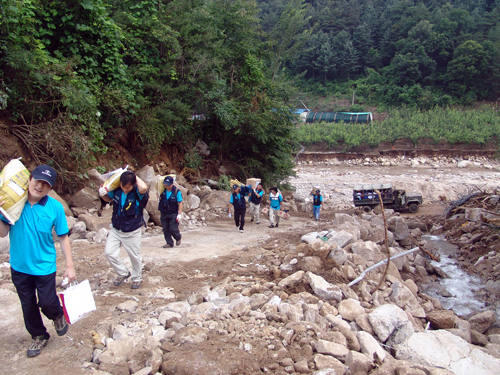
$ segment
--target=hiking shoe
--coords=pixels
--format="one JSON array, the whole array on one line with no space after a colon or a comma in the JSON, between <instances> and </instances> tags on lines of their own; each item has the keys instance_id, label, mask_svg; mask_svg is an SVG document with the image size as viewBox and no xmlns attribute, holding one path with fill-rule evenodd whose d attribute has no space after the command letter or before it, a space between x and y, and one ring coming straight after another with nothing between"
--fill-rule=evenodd
<instances>
[{"instance_id":1,"label":"hiking shoe","mask_svg":"<svg viewBox=\"0 0 500 375\"><path fill-rule=\"evenodd\" d=\"M115 279L114 284L116 286L118 286L122 284L125 280L131 276L130 271L127 275L123 276L119 276Z\"/></svg>"},{"instance_id":2,"label":"hiking shoe","mask_svg":"<svg viewBox=\"0 0 500 375\"><path fill-rule=\"evenodd\" d=\"M278 227L278 224L276 224L275 227Z\"/></svg>"},{"instance_id":3,"label":"hiking shoe","mask_svg":"<svg viewBox=\"0 0 500 375\"><path fill-rule=\"evenodd\" d=\"M260 224L260 222L256 222L256 224Z\"/></svg>"},{"instance_id":4,"label":"hiking shoe","mask_svg":"<svg viewBox=\"0 0 500 375\"><path fill-rule=\"evenodd\" d=\"M244 230L242 229L239 230L240 233L244 233Z\"/></svg>"},{"instance_id":5,"label":"hiking shoe","mask_svg":"<svg viewBox=\"0 0 500 375\"><path fill-rule=\"evenodd\" d=\"M65 317L63 313L59 318L56 318L53 322L55 329L58 335L58 336L62 336L66 334L68 330L68 324L65 318Z\"/></svg>"},{"instance_id":6,"label":"hiking shoe","mask_svg":"<svg viewBox=\"0 0 500 375\"><path fill-rule=\"evenodd\" d=\"M29 357L33 357L37 356L41 353L41 349L47 344L48 340L47 338L46 340L44 335L40 335L42 336L36 336L33 340L28 350L27 351L27 356Z\"/></svg>"},{"instance_id":7,"label":"hiking shoe","mask_svg":"<svg viewBox=\"0 0 500 375\"><path fill-rule=\"evenodd\" d=\"M274 228L274 225L272 224L268 227L270 228Z\"/></svg>"},{"instance_id":8,"label":"hiking shoe","mask_svg":"<svg viewBox=\"0 0 500 375\"><path fill-rule=\"evenodd\" d=\"M173 246L173 244L167 244L163 245L163 248L172 248Z\"/></svg>"},{"instance_id":9,"label":"hiking shoe","mask_svg":"<svg viewBox=\"0 0 500 375\"><path fill-rule=\"evenodd\" d=\"M179 246L181 245L181 239L180 239L176 241L176 245Z\"/></svg>"},{"instance_id":10,"label":"hiking shoe","mask_svg":"<svg viewBox=\"0 0 500 375\"><path fill-rule=\"evenodd\" d=\"M255 220L252 218L251 221L252 222Z\"/></svg>"},{"instance_id":11,"label":"hiking shoe","mask_svg":"<svg viewBox=\"0 0 500 375\"><path fill-rule=\"evenodd\" d=\"M142 281L134 281L131 286L131 289L139 289L142 283Z\"/></svg>"}]
</instances>

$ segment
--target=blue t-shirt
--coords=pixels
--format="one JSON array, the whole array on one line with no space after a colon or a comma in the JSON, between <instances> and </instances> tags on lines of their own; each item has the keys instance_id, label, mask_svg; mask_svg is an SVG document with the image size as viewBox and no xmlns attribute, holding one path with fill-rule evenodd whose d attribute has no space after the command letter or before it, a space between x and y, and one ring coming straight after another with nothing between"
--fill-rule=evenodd
<instances>
[{"instance_id":1,"label":"blue t-shirt","mask_svg":"<svg viewBox=\"0 0 500 375\"><path fill-rule=\"evenodd\" d=\"M283 199L281 194L279 193L278 195L274 195L274 193L271 193L270 196L270 207L275 210L280 210L280 203L281 203Z\"/></svg>"},{"instance_id":2,"label":"blue t-shirt","mask_svg":"<svg viewBox=\"0 0 500 375\"><path fill-rule=\"evenodd\" d=\"M125 194L122 189L123 194L122 192L120 202L120 209L125 204L128 194L133 193L133 190L126 194ZM108 196L112 199L114 198L115 194L115 192L119 189L108 192ZM145 194L140 194L138 188L136 188L136 192L140 200L144 195ZM138 204L139 204L138 200L137 203Z\"/></svg>"},{"instance_id":3,"label":"blue t-shirt","mask_svg":"<svg viewBox=\"0 0 500 375\"><path fill-rule=\"evenodd\" d=\"M46 196L33 206L27 201L21 215L15 225L11 225L9 230L10 246L10 265L16 271L32 275L43 276L56 272L56 252L52 235L52 229L54 228L57 235L61 237L69 233L68 225L62 204L52 197ZM7 223L7 220L0 214L0 219Z\"/></svg>"},{"instance_id":4,"label":"blue t-shirt","mask_svg":"<svg viewBox=\"0 0 500 375\"><path fill-rule=\"evenodd\" d=\"M177 202L182 202L183 198L182 200L182 194L180 190L178 188L177 191L176 198ZM172 191L166 191L166 199L168 200L170 197L172 193Z\"/></svg>"},{"instance_id":5,"label":"blue t-shirt","mask_svg":"<svg viewBox=\"0 0 500 375\"><path fill-rule=\"evenodd\" d=\"M323 198L322 195L319 195L319 200L320 204L318 205L314 204L315 207L321 207L321 202L323 202ZM311 194L314 198L315 196L316 195L311 193Z\"/></svg>"},{"instance_id":6,"label":"blue t-shirt","mask_svg":"<svg viewBox=\"0 0 500 375\"><path fill-rule=\"evenodd\" d=\"M230 202L231 204L235 203L233 201L233 194L231 194L230 198ZM241 200L242 197L240 193L236 194L238 200Z\"/></svg>"}]
</instances>

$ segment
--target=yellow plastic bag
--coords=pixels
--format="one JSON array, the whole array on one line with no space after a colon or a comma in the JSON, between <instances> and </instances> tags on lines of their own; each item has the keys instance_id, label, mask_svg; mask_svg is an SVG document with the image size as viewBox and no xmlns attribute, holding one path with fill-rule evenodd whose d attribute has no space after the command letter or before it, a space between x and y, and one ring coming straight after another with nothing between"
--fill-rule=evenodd
<instances>
[{"instance_id":1,"label":"yellow plastic bag","mask_svg":"<svg viewBox=\"0 0 500 375\"><path fill-rule=\"evenodd\" d=\"M125 168L120 168L112 172L113 174L104 182L102 186L107 189L108 192L113 191L120 187L120 178L122 174L128 168L128 164Z\"/></svg>"},{"instance_id":2,"label":"yellow plastic bag","mask_svg":"<svg viewBox=\"0 0 500 375\"><path fill-rule=\"evenodd\" d=\"M14 159L9 162L0 173L0 194L1 198L5 203L0 209L0 211L4 217L8 220L11 225L14 225L21 215L24 205L28 198L28 189L30 173L19 159Z\"/></svg>"},{"instance_id":3,"label":"yellow plastic bag","mask_svg":"<svg viewBox=\"0 0 500 375\"><path fill-rule=\"evenodd\" d=\"M169 176L174 178L173 179L175 184L176 176L176 174L167 174L169 175L162 176L158 176L156 188L157 190L158 199L165 189L164 182L163 184L165 177Z\"/></svg>"}]
</instances>

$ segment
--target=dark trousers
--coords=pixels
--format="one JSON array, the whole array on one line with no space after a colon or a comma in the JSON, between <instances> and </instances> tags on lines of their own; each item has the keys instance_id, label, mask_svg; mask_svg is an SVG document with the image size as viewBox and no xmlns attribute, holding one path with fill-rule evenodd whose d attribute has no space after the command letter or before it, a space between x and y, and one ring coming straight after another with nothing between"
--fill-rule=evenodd
<instances>
[{"instance_id":1,"label":"dark trousers","mask_svg":"<svg viewBox=\"0 0 500 375\"><path fill-rule=\"evenodd\" d=\"M181 235L179 229L179 224L176 220L178 214L172 214L168 215L161 215L161 222L166 243L173 246L174 244L173 238L177 241L181 239Z\"/></svg>"},{"instance_id":2,"label":"dark trousers","mask_svg":"<svg viewBox=\"0 0 500 375\"><path fill-rule=\"evenodd\" d=\"M245 229L244 228L245 221L246 207L242 209L235 209L234 212L234 218L236 226L241 230Z\"/></svg>"},{"instance_id":3,"label":"dark trousers","mask_svg":"<svg viewBox=\"0 0 500 375\"><path fill-rule=\"evenodd\" d=\"M50 320L54 320L63 314L63 310L61 306L59 298L56 293L56 273L42 276L36 276L18 272L11 268L12 281L16 288L22 307L23 315L26 328L33 338L44 335L47 340L50 337L44 325L40 311Z\"/></svg>"}]
</instances>

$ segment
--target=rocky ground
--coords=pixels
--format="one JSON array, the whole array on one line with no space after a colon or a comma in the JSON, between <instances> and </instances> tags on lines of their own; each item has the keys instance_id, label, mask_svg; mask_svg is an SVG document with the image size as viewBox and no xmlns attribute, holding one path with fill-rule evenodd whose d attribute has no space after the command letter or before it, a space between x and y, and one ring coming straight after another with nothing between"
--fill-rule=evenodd
<instances>
[{"instance_id":1,"label":"rocky ground","mask_svg":"<svg viewBox=\"0 0 500 375\"><path fill-rule=\"evenodd\" d=\"M182 221L183 237L181 246L165 251L154 208L154 196L149 207L150 223L143 237L144 282L140 290L131 290L128 282L116 288L112 282L115 277L102 253L110 214L108 209L98 218L93 187L70 198L75 206L68 210L73 250L79 280L89 279L98 309L72 326L66 336L59 338L51 327L52 338L40 357L28 359L25 354L30 340L23 326L19 303L10 280L6 240L0 242L0 304L0 364L6 373L70 374L262 374L495 374L500 362L500 332L495 317L498 270L496 217L498 168L494 161L478 158L459 165L462 160L448 158L411 160L399 158L300 162L293 183L297 191L284 193L292 218L271 229L265 216L260 225L248 222L243 234L236 231L233 222L224 215L229 194L182 183L188 205ZM444 235L460 247L454 258L464 267L482 278L485 287L478 293L488 307L468 316L458 316L452 311L443 309L441 302L425 293L421 285L447 277L431 259L440 256L421 239L428 229L431 233ZM367 268L386 258L384 216L381 212L368 213L356 212L350 204L353 183L387 182L423 193L425 204L417 214L384 212L388 228L387 239L391 256L418 247L415 252L391 262L384 277L385 265L368 273L361 282L348 286ZM319 186L325 195L325 207L320 223L312 222L309 212L302 211L310 205L308 194L312 185ZM451 204L478 187L482 194ZM145 180L154 181L148 168L141 171ZM59 269L62 274L64 261L59 259Z\"/></svg>"}]
</instances>

